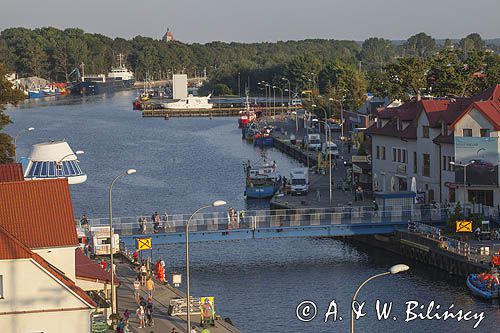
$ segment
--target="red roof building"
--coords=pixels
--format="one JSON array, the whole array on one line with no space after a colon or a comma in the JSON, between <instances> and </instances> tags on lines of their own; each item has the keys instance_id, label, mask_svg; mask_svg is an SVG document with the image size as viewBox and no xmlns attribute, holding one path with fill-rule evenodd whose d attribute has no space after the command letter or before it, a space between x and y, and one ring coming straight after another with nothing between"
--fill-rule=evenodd
<instances>
[{"instance_id":1,"label":"red roof building","mask_svg":"<svg viewBox=\"0 0 500 333\"><path fill-rule=\"evenodd\" d=\"M17 163L12 163L8 164L0 164L0 183L7 182L19 181L23 181L24 179L22 168L21 164Z\"/></svg>"},{"instance_id":2,"label":"red roof building","mask_svg":"<svg viewBox=\"0 0 500 333\"><path fill-rule=\"evenodd\" d=\"M86 257L82 251L79 248L75 250L75 254L76 278L98 283L104 284L111 283L111 273L103 269L100 265ZM114 284L118 286L120 283L119 279L116 277L112 280L114 280Z\"/></svg>"},{"instance_id":3,"label":"red roof building","mask_svg":"<svg viewBox=\"0 0 500 333\"><path fill-rule=\"evenodd\" d=\"M0 225L31 249L78 246L78 242L70 193L67 179L56 179L54 180L32 181L24 181L0 183Z\"/></svg>"}]
</instances>

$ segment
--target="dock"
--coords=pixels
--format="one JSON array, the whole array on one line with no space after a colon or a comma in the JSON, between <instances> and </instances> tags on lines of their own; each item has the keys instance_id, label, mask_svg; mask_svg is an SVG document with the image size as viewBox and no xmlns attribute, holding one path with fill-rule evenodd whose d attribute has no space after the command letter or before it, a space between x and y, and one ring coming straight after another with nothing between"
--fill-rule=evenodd
<instances>
[{"instance_id":1,"label":"dock","mask_svg":"<svg viewBox=\"0 0 500 333\"><path fill-rule=\"evenodd\" d=\"M159 118L180 117L237 117L242 109L242 107L215 107L211 109L173 109L155 108L157 107L149 108L147 105L142 111L142 116L148 118L155 117ZM269 107L263 109L257 110L262 112L263 116L270 117L281 117L281 114L284 112L282 107Z\"/></svg>"},{"instance_id":2,"label":"dock","mask_svg":"<svg viewBox=\"0 0 500 333\"><path fill-rule=\"evenodd\" d=\"M120 286L117 290L117 296L118 312L122 316L126 309L130 312L129 326L130 332L151 332L166 333L171 332L172 328L176 328L177 332L186 332L186 328L187 316L169 316L168 309L171 299L186 298L185 294L179 290L168 285L161 284L160 282L155 280L155 289L153 292L153 299L154 309L153 314L154 322L154 326L139 329L139 322L135 312L138 306L134 298L134 290L133 283L138 273L138 269L134 267L132 263L123 254L115 261L116 269L116 273L121 282ZM240 333L238 329L222 319L215 321L215 326L208 328L211 333ZM200 319L199 315L193 314L191 317L191 325L196 327L196 332L201 332ZM144 286L141 286L141 293L144 298L148 297ZM217 303L214 308L217 310Z\"/></svg>"}]
</instances>

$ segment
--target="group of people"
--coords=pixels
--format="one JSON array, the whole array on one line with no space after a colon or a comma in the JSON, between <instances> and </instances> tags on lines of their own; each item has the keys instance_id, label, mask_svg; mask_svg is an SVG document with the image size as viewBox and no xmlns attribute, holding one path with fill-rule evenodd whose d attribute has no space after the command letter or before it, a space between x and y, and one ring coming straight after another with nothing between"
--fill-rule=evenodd
<instances>
[{"instance_id":1,"label":"group of people","mask_svg":"<svg viewBox=\"0 0 500 333\"><path fill-rule=\"evenodd\" d=\"M166 209L165 211L162 218L158 212L156 210L151 216L151 222L153 226L153 232L157 234L160 230L162 226L162 221L163 223L163 227L165 230L169 227L168 218L168 212ZM147 224L148 222L145 216L140 216L138 220L139 226L139 231L143 234L147 233Z\"/></svg>"}]
</instances>

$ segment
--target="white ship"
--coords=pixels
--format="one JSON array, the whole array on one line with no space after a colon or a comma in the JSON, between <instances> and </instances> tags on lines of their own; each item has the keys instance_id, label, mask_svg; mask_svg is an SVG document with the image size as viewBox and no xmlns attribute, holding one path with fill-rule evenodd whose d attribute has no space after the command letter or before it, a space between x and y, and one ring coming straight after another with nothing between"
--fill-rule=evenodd
<instances>
[{"instance_id":1,"label":"white ship","mask_svg":"<svg viewBox=\"0 0 500 333\"><path fill-rule=\"evenodd\" d=\"M25 179L44 179L67 178L69 184L78 184L86 181L87 175L81 170L76 154L84 153L80 151L73 152L67 142L63 141L53 141L33 145L32 152L28 158L28 162L24 174Z\"/></svg>"},{"instance_id":2,"label":"white ship","mask_svg":"<svg viewBox=\"0 0 500 333\"><path fill-rule=\"evenodd\" d=\"M169 101L171 102L162 103L162 107L166 109L187 109L185 110L194 109L211 109L214 105L208 102L211 95L205 96L197 96L189 95L185 98L180 99Z\"/></svg>"}]
</instances>

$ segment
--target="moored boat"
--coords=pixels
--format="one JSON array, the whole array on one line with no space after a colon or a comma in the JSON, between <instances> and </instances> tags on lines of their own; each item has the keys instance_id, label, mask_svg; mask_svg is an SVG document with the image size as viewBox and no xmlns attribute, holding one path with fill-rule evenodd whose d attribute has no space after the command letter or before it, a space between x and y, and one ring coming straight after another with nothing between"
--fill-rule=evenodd
<instances>
[{"instance_id":1,"label":"moored boat","mask_svg":"<svg viewBox=\"0 0 500 333\"><path fill-rule=\"evenodd\" d=\"M239 128L242 128L249 125L251 123L256 120L257 117L254 111L250 109L250 106L249 97L247 93L245 105L245 109L240 111L239 110L239 115L238 122Z\"/></svg>"},{"instance_id":2,"label":"moored boat","mask_svg":"<svg viewBox=\"0 0 500 333\"><path fill-rule=\"evenodd\" d=\"M499 297L499 290L500 286L497 279L492 274L484 273L479 274L469 274L466 281L467 286L471 291L474 295L484 299L489 300L495 299Z\"/></svg>"},{"instance_id":3,"label":"moored boat","mask_svg":"<svg viewBox=\"0 0 500 333\"><path fill-rule=\"evenodd\" d=\"M254 198L259 199L272 197L279 189L282 183L282 177L276 172L276 163L270 164L265 163L261 165L254 167L251 166L250 161L247 161L244 165L246 178L245 195L248 198Z\"/></svg>"}]
</instances>

